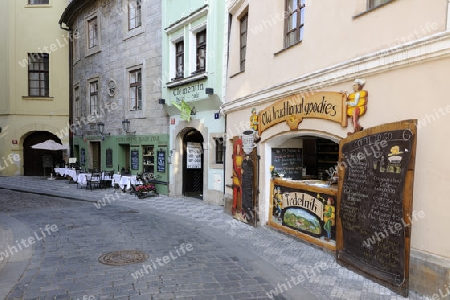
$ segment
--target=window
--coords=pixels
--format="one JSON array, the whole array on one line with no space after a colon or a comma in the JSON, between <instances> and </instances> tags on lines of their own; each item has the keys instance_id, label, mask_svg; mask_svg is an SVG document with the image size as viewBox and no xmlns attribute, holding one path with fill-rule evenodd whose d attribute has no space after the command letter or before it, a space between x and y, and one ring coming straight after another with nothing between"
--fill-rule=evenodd
<instances>
[{"instance_id":1,"label":"window","mask_svg":"<svg viewBox=\"0 0 450 300\"><path fill-rule=\"evenodd\" d=\"M286 10L285 17L286 15L285 24L285 48L293 45L301 41L303 38L304 21L305 3L306 0L286 0Z\"/></svg>"},{"instance_id":2,"label":"window","mask_svg":"<svg viewBox=\"0 0 450 300\"><path fill-rule=\"evenodd\" d=\"M141 110L142 108L142 74L141 69L137 69L130 72L130 110Z\"/></svg>"},{"instance_id":3,"label":"window","mask_svg":"<svg viewBox=\"0 0 450 300\"><path fill-rule=\"evenodd\" d=\"M141 26L141 19L142 15L141 10L141 0L129 0L128 5L128 26L129 30L131 30L137 28Z\"/></svg>"},{"instance_id":4,"label":"window","mask_svg":"<svg viewBox=\"0 0 450 300\"><path fill-rule=\"evenodd\" d=\"M225 149L224 139L222 138L214 138L215 142L215 163L218 164L222 164L224 163Z\"/></svg>"},{"instance_id":5,"label":"window","mask_svg":"<svg viewBox=\"0 0 450 300\"><path fill-rule=\"evenodd\" d=\"M90 49L96 46L98 46L98 21L96 16L88 21L88 48Z\"/></svg>"},{"instance_id":6,"label":"window","mask_svg":"<svg viewBox=\"0 0 450 300\"><path fill-rule=\"evenodd\" d=\"M196 34L196 72L200 72L205 71L206 63L206 29L201 31Z\"/></svg>"},{"instance_id":7,"label":"window","mask_svg":"<svg viewBox=\"0 0 450 300\"><path fill-rule=\"evenodd\" d=\"M28 53L28 78L29 92L29 96L45 97L49 97L49 54L45 53Z\"/></svg>"},{"instance_id":8,"label":"window","mask_svg":"<svg viewBox=\"0 0 450 300\"><path fill-rule=\"evenodd\" d=\"M391 1L392 0L368 0L368 5L367 9L369 10L387 3Z\"/></svg>"},{"instance_id":9,"label":"window","mask_svg":"<svg viewBox=\"0 0 450 300\"><path fill-rule=\"evenodd\" d=\"M73 61L74 63L80 60L80 56L79 41L78 43L79 38L79 34L80 32L78 28L75 28L72 35L73 43Z\"/></svg>"},{"instance_id":10,"label":"window","mask_svg":"<svg viewBox=\"0 0 450 300\"><path fill-rule=\"evenodd\" d=\"M75 110L75 117L76 119L80 119L81 117L81 110L80 95L79 86L77 86L74 88L74 92Z\"/></svg>"},{"instance_id":11,"label":"window","mask_svg":"<svg viewBox=\"0 0 450 300\"><path fill-rule=\"evenodd\" d=\"M28 4L33 5L45 4L49 4L49 0L28 0Z\"/></svg>"},{"instance_id":12,"label":"window","mask_svg":"<svg viewBox=\"0 0 450 300\"><path fill-rule=\"evenodd\" d=\"M90 114L93 115L97 115L98 113L98 81L93 81L89 83L90 89L89 88L90 106Z\"/></svg>"},{"instance_id":13,"label":"window","mask_svg":"<svg viewBox=\"0 0 450 300\"><path fill-rule=\"evenodd\" d=\"M180 41L175 44L176 54L176 68L175 73L176 71L175 79L183 78L184 76L184 41Z\"/></svg>"},{"instance_id":14,"label":"window","mask_svg":"<svg viewBox=\"0 0 450 300\"><path fill-rule=\"evenodd\" d=\"M248 19L248 13L246 13L240 20L240 71L244 71L245 70L246 52L247 39Z\"/></svg>"}]
</instances>

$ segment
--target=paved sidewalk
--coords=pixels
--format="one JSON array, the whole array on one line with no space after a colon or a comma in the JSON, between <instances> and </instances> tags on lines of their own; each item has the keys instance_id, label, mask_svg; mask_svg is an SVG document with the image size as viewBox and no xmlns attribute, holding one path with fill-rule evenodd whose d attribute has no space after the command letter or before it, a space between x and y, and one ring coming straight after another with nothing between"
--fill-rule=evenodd
<instances>
[{"instance_id":1,"label":"paved sidewalk","mask_svg":"<svg viewBox=\"0 0 450 300\"><path fill-rule=\"evenodd\" d=\"M235 220L223 211L223 206L210 205L192 198L162 196L143 199L138 199L134 195L124 194L120 190L108 189L91 191L78 189L76 184L70 184L65 180L46 180L41 177L20 177L0 177L0 198L2 188L7 189L68 198L73 200L93 202L93 209L102 209L110 205L119 205L128 207L132 209L149 208L162 213L185 217L197 223L199 227L207 229L204 225L209 226L211 232L218 230L225 233L244 248L249 249L269 264L268 273L272 265L286 277L280 277L278 285L273 285L273 291L278 293L282 297L288 294L286 290L295 284L304 287L319 299L406 299L389 290L351 271L336 264L334 254L304 243L295 238L283 234L264 226L254 228ZM409 299L430 299L411 292ZM4 272L0 269L0 276ZM302 278L302 281L294 279Z\"/></svg>"}]
</instances>

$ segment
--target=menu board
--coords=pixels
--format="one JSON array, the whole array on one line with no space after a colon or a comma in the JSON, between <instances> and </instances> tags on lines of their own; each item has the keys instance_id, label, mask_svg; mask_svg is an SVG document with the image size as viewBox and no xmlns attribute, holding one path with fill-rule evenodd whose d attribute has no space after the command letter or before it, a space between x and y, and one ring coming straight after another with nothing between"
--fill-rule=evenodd
<instances>
[{"instance_id":1,"label":"menu board","mask_svg":"<svg viewBox=\"0 0 450 300\"><path fill-rule=\"evenodd\" d=\"M136 170L140 169L139 168L139 151L137 150L131 150L131 169Z\"/></svg>"},{"instance_id":2,"label":"menu board","mask_svg":"<svg viewBox=\"0 0 450 300\"><path fill-rule=\"evenodd\" d=\"M111 148L107 148L109 149L106 149L106 167L108 168L112 168L113 166L113 155L112 157L113 152Z\"/></svg>"},{"instance_id":3,"label":"menu board","mask_svg":"<svg viewBox=\"0 0 450 300\"><path fill-rule=\"evenodd\" d=\"M157 152L157 171L161 173L164 173L165 171L165 156L166 152L162 150L161 150Z\"/></svg>"},{"instance_id":4,"label":"menu board","mask_svg":"<svg viewBox=\"0 0 450 300\"><path fill-rule=\"evenodd\" d=\"M83 148L81 148L80 155L80 165L84 166L85 164L85 149Z\"/></svg>"},{"instance_id":5,"label":"menu board","mask_svg":"<svg viewBox=\"0 0 450 300\"><path fill-rule=\"evenodd\" d=\"M272 148L272 158L271 162L274 169L278 174L283 174L285 178L290 178L293 180L302 180L302 167L303 163L302 152L303 149L299 148Z\"/></svg>"},{"instance_id":6,"label":"menu board","mask_svg":"<svg viewBox=\"0 0 450 300\"><path fill-rule=\"evenodd\" d=\"M341 155L339 164L341 183L340 182L339 227L342 239L338 247L337 257L338 261L351 268L364 273L402 295L408 295L410 226L408 218L412 205L412 183L414 164L416 129L412 121L405 121L400 123L388 124L373 128L341 141Z\"/></svg>"}]
</instances>

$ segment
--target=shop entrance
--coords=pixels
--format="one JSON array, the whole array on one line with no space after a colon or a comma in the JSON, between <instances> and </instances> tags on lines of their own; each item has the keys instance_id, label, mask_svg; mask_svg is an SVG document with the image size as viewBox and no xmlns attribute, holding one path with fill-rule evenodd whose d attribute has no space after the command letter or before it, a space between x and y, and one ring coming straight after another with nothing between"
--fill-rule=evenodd
<instances>
[{"instance_id":1,"label":"shop entrance","mask_svg":"<svg viewBox=\"0 0 450 300\"><path fill-rule=\"evenodd\" d=\"M130 172L127 170L130 170L130 145L128 144L119 144L120 149L119 162L118 168L118 172L125 173L123 174Z\"/></svg>"},{"instance_id":2,"label":"shop entrance","mask_svg":"<svg viewBox=\"0 0 450 300\"><path fill-rule=\"evenodd\" d=\"M38 143L44 142L47 140L53 140L58 143L61 143L61 140L51 133L42 131L38 131L33 133L32 133L25 138L23 143L24 159L24 164L23 162L25 176L42 176L46 174L49 175L52 170L52 167L56 165L61 163L62 159L62 150L54 151L49 150L35 149L30 147Z\"/></svg>"},{"instance_id":3,"label":"shop entrance","mask_svg":"<svg viewBox=\"0 0 450 300\"><path fill-rule=\"evenodd\" d=\"M101 169L101 147L100 142L90 142L91 157L92 159L90 163L91 168L97 171L100 171Z\"/></svg>"},{"instance_id":4,"label":"shop entrance","mask_svg":"<svg viewBox=\"0 0 450 300\"><path fill-rule=\"evenodd\" d=\"M196 198L203 199L203 174L204 166L203 143L204 140L202 134L196 130L188 131L183 138L183 195Z\"/></svg>"}]
</instances>

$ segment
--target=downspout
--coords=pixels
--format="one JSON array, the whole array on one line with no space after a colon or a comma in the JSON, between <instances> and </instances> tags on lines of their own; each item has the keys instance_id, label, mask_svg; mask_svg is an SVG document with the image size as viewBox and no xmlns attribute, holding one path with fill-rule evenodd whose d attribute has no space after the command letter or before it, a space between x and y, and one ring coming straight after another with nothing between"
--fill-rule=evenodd
<instances>
[{"instance_id":1,"label":"downspout","mask_svg":"<svg viewBox=\"0 0 450 300\"><path fill-rule=\"evenodd\" d=\"M69 157L74 157L73 148L73 134L72 130L73 110L73 88L72 90L73 82L73 33L70 27L63 27L61 22L60 27L61 29L69 32L69 121L68 119L69 127Z\"/></svg>"}]
</instances>

